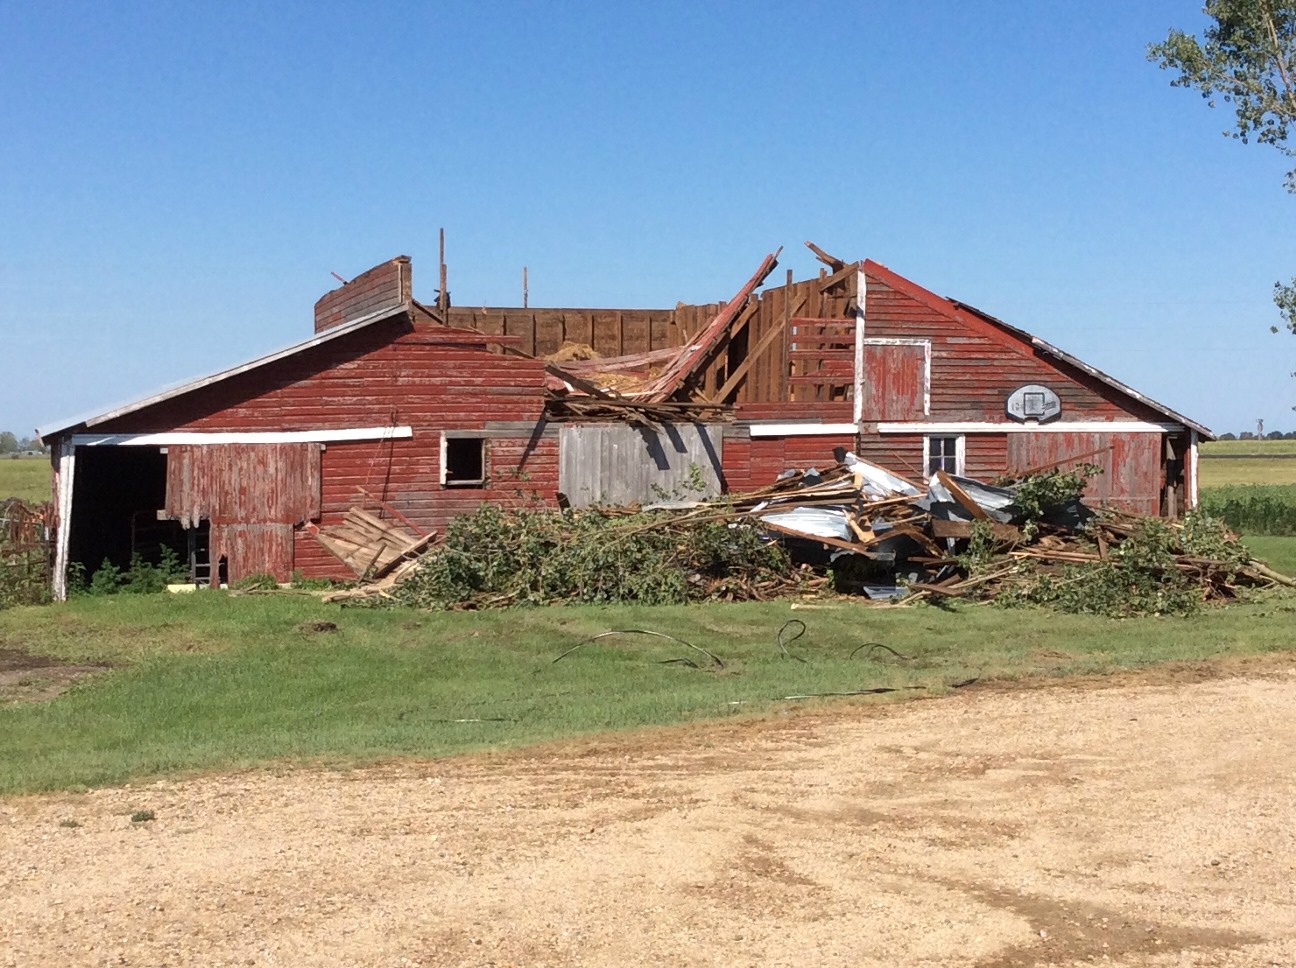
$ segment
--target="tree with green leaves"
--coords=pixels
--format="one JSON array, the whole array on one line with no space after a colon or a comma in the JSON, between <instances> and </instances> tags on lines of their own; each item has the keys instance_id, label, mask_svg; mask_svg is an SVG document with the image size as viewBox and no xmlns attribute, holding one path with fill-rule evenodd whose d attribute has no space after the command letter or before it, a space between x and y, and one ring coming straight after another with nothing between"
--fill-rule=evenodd
<instances>
[{"instance_id":1,"label":"tree with green leaves","mask_svg":"<svg viewBox=\"0 0 1296 968\"><path fill-rule=\"evenodd\" d=\"M1224 133L1246 142L1252 141L1273 146L1286 155L1296 157L1296 149L1288 144L1289 131L1296 123L1296 0L1207 0L1202 10L1211 20L1200 39L1175 28L1163 43L1149 45L1148 58L1163 68L1179 72L1172 86L1196 89L1213 108L1217 97L1234 108L1237 127ZM1296 334L1296 276L1290 284L1275 283L1274 298L1287 328ZM1296 194L1296 167L1286 174L1287 190Z\"/></svg>"}]
</instances>

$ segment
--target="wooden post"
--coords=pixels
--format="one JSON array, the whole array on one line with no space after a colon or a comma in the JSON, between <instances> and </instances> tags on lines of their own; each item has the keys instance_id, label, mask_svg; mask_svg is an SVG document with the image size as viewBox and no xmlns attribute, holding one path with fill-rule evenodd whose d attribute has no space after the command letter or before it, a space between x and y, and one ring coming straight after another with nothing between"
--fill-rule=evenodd
<instances>
[{"instance_id":1,"label":"wooden post","mask_svg":"<svg viewBox=\"0 0 1296 968\"><path fill-rule=\"evenodd\" d=\"M437 302L438 310L444 315L449 304L447 288L447 269L445 261L445 231L442 227L439 232L439 286Z\"/></svg>"},{"instance_id":2,"label":"wooden post","mask_svg":"<svg viewBox=\"0 0 1296 968\"><path fill-rule=\"evenodd\" d=\"M865 349L865 314L867 282L862 261L857 264L855 307L856 326L855 330L853 400L853 420L857 427L857 446L863 420Z\"/></svg>"},{"instance_id":3,"label":"wooden post","mask_svg":"<svg viewBox=\"0 0 1296 968\"><path fill-rule=\"evenodd\" d=\"M1198 460L1199 454L1199 435L1194 429L1189 435L1188 460L1189 479L1186 498L1187 507L1195 509L1199 506Z\"/></svg>"},{"instance_id":4,"label":"wooden post","mask_svg":"<svg viewBox=\"0 0 1296 968\"><path fill-rule=\"evenodd\" d=\"M787 346L795 349L795 336L791 328L791 318L793 271L789 267L786 271L786 281L784 291L784 330L788 335ZM789 402L795 402L798 392L797 387L788 381L787 377L796 375L796 364L790 361L783 365L784 361L788 360L787 354L780 354L781 381L786 389L786 397Z\"/></svg>"},{"instance_id":5,"label":"wooden post","mask_svg":"<svg viewBox=\"0 0 1296 968\"><path fill-rule=\"evenodd\" d=\"M55 497L57 511L55 556L52 592L56 601L65 601L67 597L67 573L69 558L71 519L73 508L73 490L75 467L75 447L69 434L56 441L53 451L53 458L56 462Z\"/></svg>"}]
</instances>

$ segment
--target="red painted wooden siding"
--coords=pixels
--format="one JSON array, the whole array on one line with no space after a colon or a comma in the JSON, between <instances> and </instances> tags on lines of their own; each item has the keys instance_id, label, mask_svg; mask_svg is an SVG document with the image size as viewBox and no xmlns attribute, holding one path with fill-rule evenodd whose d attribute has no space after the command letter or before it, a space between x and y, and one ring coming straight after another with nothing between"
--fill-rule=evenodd
<instances>
[{"instance_id":1,"label":"red painted wooden siding","mask_svg":"<svg viewBox=\"0 0 1296 968\"><path fill-rule=\"evenodd\" d=\"M932 345L931 420L978 421L1006 420L1005 406L1008 395L1019 386L1036 382L1056 391L1062 403L1061 420L1111 420L1115 419L1164 420L1163 416L1081 372L1040 353L1030 343L946 302L949 310L941 312L917 293L938 299L903 280L887 281L869 274L866 301L866 336L870 338L903 338L930 339ZM902 291L901 286L906 285L913 291Z\"/></svg>"},{"instance_id":2,"label":"red painted wooden siding","mask_svg":"<svg viewBox=\"0 0 1296 968\"><path fill-rule=\"evenodd\" d=\"M167 459L166 515L189 528L204 518L215 524L240 523L267 523L300 524L318 517L320 512L320 444L222 444L168 447Z\"/></svg>"},{"instance_id":3,"label":"red painted wooden siding","mask_svg":"<svg viewBox=\"0 0 1296 968\"><path fill-rule=\"evenodd\" d=\"M926 347L918 345L865 345L864 350L864 380L862 413L864 421L903 421L924 419L926 364Z\"/></svg>"},{"instance_id":4,"label":"red painted wooden siding","mask_svg":"<svg viewBox=\"0 0 1296 968\"><path fill-rule=\"evenodd\" d=\"M854 447L854 435L826 435L774 437L726 437L724 442L723 463L725 482L730 492L742 492L762 488L774 482L781 471L830 466L834 463L833 451L834 447L842 447L849 451Z\"/></svg>"},{"instance_id":5,"label":"red painted wooden siding","mask_svg":"<svg viewBox=\"0 0 1296 968\"><path fill-rule=\"evenodd\" d=\"M1113 504L1142 514L1155 515L1160 513L1163 476L1161 435L1146 433L1132 434L1052 433L1048 434L1013 434L1008 440L1008 464L1017 471L1057 464L1065 468L1076 461L1100 466L1103 471L1092 479L1085 493L1086 499L1092 502Z\"/></svg>"},{"instance_id":6,"label":"red painted wooden siding","mask_svg":"<svg viewBox=\"0 0 1296 968\"><path fill-rule=\"evenodd\" d=\"M923 466L923 437L919 435L890 435L866 434L860 437L856 453L862 458L884 467L916 483L924 479Z\"/></svg>"},{"instance_id":7,"label":"red painted wooden siding","mask_svg":"<svg viewBox=\"0 0 1296 968\"><path fill-rule=\"evenodd\" d=\"M1009 434L973 434L965 436L965 475L982 480L990 480L1004 475L1009 468L1008 455Z\"/></svg>"},{"instance_id":8,"label":"red painted wooden siding","mask_svg":"<svg viewBox=\"0 0 1296 968\"><path fill-rule=\"evenodd\" d=\"M390 307L398 307L410 302L412 283L410 260L408 256L399 256L370 269L320 298L314 306L315 333Z\"/></svg>"},{"instance_id":9,"label":"red painted wooden siding","mask_svg":"<svg viewBox=\"0 0 1296 968\"><path fill-rule=\"evenodd\" d=\"M763 487L773 482L782 470L829 466L834 462L833 449L840 446L850 450L854 448L854 433L842 434L769 437L725 436L723 462L725 482L731 492L740 492ZM784 422L807 421L830 423L852 422L852 403L848 401L791 403L740 403L735 408L735 419L740 422Z\"/></svg>"},{"instance_id":10,"label":"red painted wooden siding","mask_svg":"<svg viewBox=\"0 0 1296 968\"><path fill-rule=\"evenodd\" d=\"M210 561L226 558L228 580L234 582L253 574L270 573L279 581L288 581L294 568L293 527L319 517L321 508L321 446L309 444L220 444L200 446L173 446L168 449L165 512L186 527L195 527L201 519L210 521Z\"/></svg>"},{"instance_id":11,"label":"red painted wooden siding","mask_svg":"<svg viewBox=\"0 0 1296 968\"><path fill-rule=\"evenodd\" d=\"M321 456L320 524L336 523L348 507L363 501L359 486L388 502L424 529L443 530L451 518L486 502L513 504L537 500L552 504L557 487L557 439L541 435L537 426L543 414L543 364L539 361L489 352L477 334L465 333L463 344L442 342L456 332L434 324L412 324L402 318L373 326L157 406L130 414L101 427L104 432L317 430L410 425L413 438L329 443ZM488 482L483 487L447 488L440 484L440 438L443 430L482 431L487 437ZM348 576L348 571L301 528L292 537L292 564L308 575ZM279 554L277 539L245 531L231 537L238 554ZM515 424L517 431L487 430L487 424Z\"/></svg>"}]
</instances>

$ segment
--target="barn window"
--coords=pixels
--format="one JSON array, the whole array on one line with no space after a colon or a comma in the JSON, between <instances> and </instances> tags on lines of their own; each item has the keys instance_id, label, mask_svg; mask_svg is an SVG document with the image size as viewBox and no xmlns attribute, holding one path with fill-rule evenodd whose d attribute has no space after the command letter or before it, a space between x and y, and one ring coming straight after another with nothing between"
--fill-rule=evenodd
<instances>
[{"instance_id":1,"label":"barn window","mask_svg":"<svg viewBox=\"0 0 1296 968\"><path fill-rule=\"evenodd\" d=\"M964 468L964 446L965 438L961 436L932 436L925 439L924 465L928 476L934 475L938 470L951 474L962 475Z\"/></svg>"},{"instance_id":2,"label":"barn window","mask_svg":"<svg viewBox=\"0 0 1296 968\"><path fill-rule=\"evenodd\" d=\"M447 486L480 486L485 483L486 461L486 439L478 436L444 436L442 443L442 483Z\"/></svg>"}]
</instances>

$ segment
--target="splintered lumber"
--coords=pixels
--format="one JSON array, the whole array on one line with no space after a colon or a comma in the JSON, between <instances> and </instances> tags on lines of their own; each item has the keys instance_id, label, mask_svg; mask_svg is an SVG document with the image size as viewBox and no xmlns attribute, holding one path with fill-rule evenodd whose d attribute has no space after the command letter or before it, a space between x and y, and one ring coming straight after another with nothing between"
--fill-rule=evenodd
<instances>
[{"instance_id":1,"label":"splintered lumber","mask_svg":"<svg viewBox=\"0 0 1296 968\"><path fill-rule=\"evenodd\" d=\"M379 505L384 510L400 521L417 535L423 536L425 532L400 511L378 496L373 494L362 486L357 486L356 491Z\"/></svg>"},{"instance_id":2,"label":"splintered lumber","mask_svg":"<svg viewBox=\"0 0 1296 968\"><path fill-rule=\"evenodd\" d=\"M600 374L630 370L645 370L656 364L666 363L678 356L679 350L675 346L646 352L615 357L592 357L588 359L573 359L561 361L563 370L580 375Z\"/></svg>"},{"instance_id":3,"label":"splintered lumber","mask_svg":"<svg viewBox=\"0 0 1296 968\"><path fill-rule=\"evenodd\" d=\"M611 399L616 399L616 395L608 393L593 383L553 363L546 361L543 366L546 373L593 397L606 400Z\"/></svg>"},{"instance_id":4,"label":"splintered lumber","mask_svg":"<svg viewBox=\"0 0 1296 968\"><path fill-rule=\"evenodd\" d=\"M644 395L654 401L668 399L699 369L744 308L753 292L768 276L778 264L777 258L782 247L766 257L758 270L697 337L686 345L662 376L649 387Z\"/></svg>"},{"instance_id":5,"label":"splintered lumber","mask_svg":"<svg viewBox=\"0 0 1296 968\"><path fill-rule=\"evenodd\" d=\"M819 282L819 288L822 293L852 277L856 272L858 268L857 264L852 263L844 266L838 269L829 276Z\"/></svg>"},{"instance_id":6,"label":"splintered lumber","mask_svg":"<svg viewBox=\"0 0 1296 968\"><path fill-rule=\"evenodd\" d=\"M981 520L988 520L990 515L970 496L943 470L937 470L936 475L939 482L946 488L957 503L976 519Z\"/></svg>"},{"instance_id":7,"label":"splintered lumber","mask_svg":"<svg viewBox=\"0 0 1296 968\"><path fill-rule=\"evenodd\" d=\"M820 262L824 263L831 271L836 272L842 269L845 265L844 261L829 254L811 241L807 240L805 244Z\"/></svg>"},{"instance_id":8,"label":"splintered lumber","mask_svg":"<svg viewBox=\"0 0 1296 968\"><path fill-rule=\"evenodd\" d=\"M853 552L864 553L862 544L831 537L813 534L797 530L767 521L761 521L761 526L766 529L778 532L785 535Z\"/></svg>"},{"instance_id":9,"label":"splintered lumber","mask_svg":"<svg viewBox=\"0 0 1296 968\"><path fill-rule=\"evenodd\" d=\"M972 522L934 518L930 520L931 535L935 538L945 538L966 539L972 537L974 530ZM992 538L1000 543L1019 543L1024 538L1020 529L1014 525L988 521Z\"/></svg>"},{"instance_id":10,"label":"splintered lumber","mask_svg":"<svg viewBox=\"0 0 1296 968\"><path fill-rule=\"evenodd\" d=\"M752 350L748 352L745 359L737 366L716 395L716 400L722 402L738 387L750 369L773 344L784 334L787 323L786 319L781 319L777 324L771 327ZM804 304L806 298L803 294L798 301L797 310Z\"/></svg>"},{"instance_id":11,"label":"splintered lumber","mask_svg":"<svg viewBox=\"0 0 1296 968\"><path fill-rule=\"evenodd\" d=\"M404 562L413 559L426 550L435 538L436 532L418 536L412 535L392 522L385 521L359 507L351 507L345 514L340 524L314 530L313 534L322 546L340 560L358 576L380 578Z\"/></svg>"}]
</instances>

